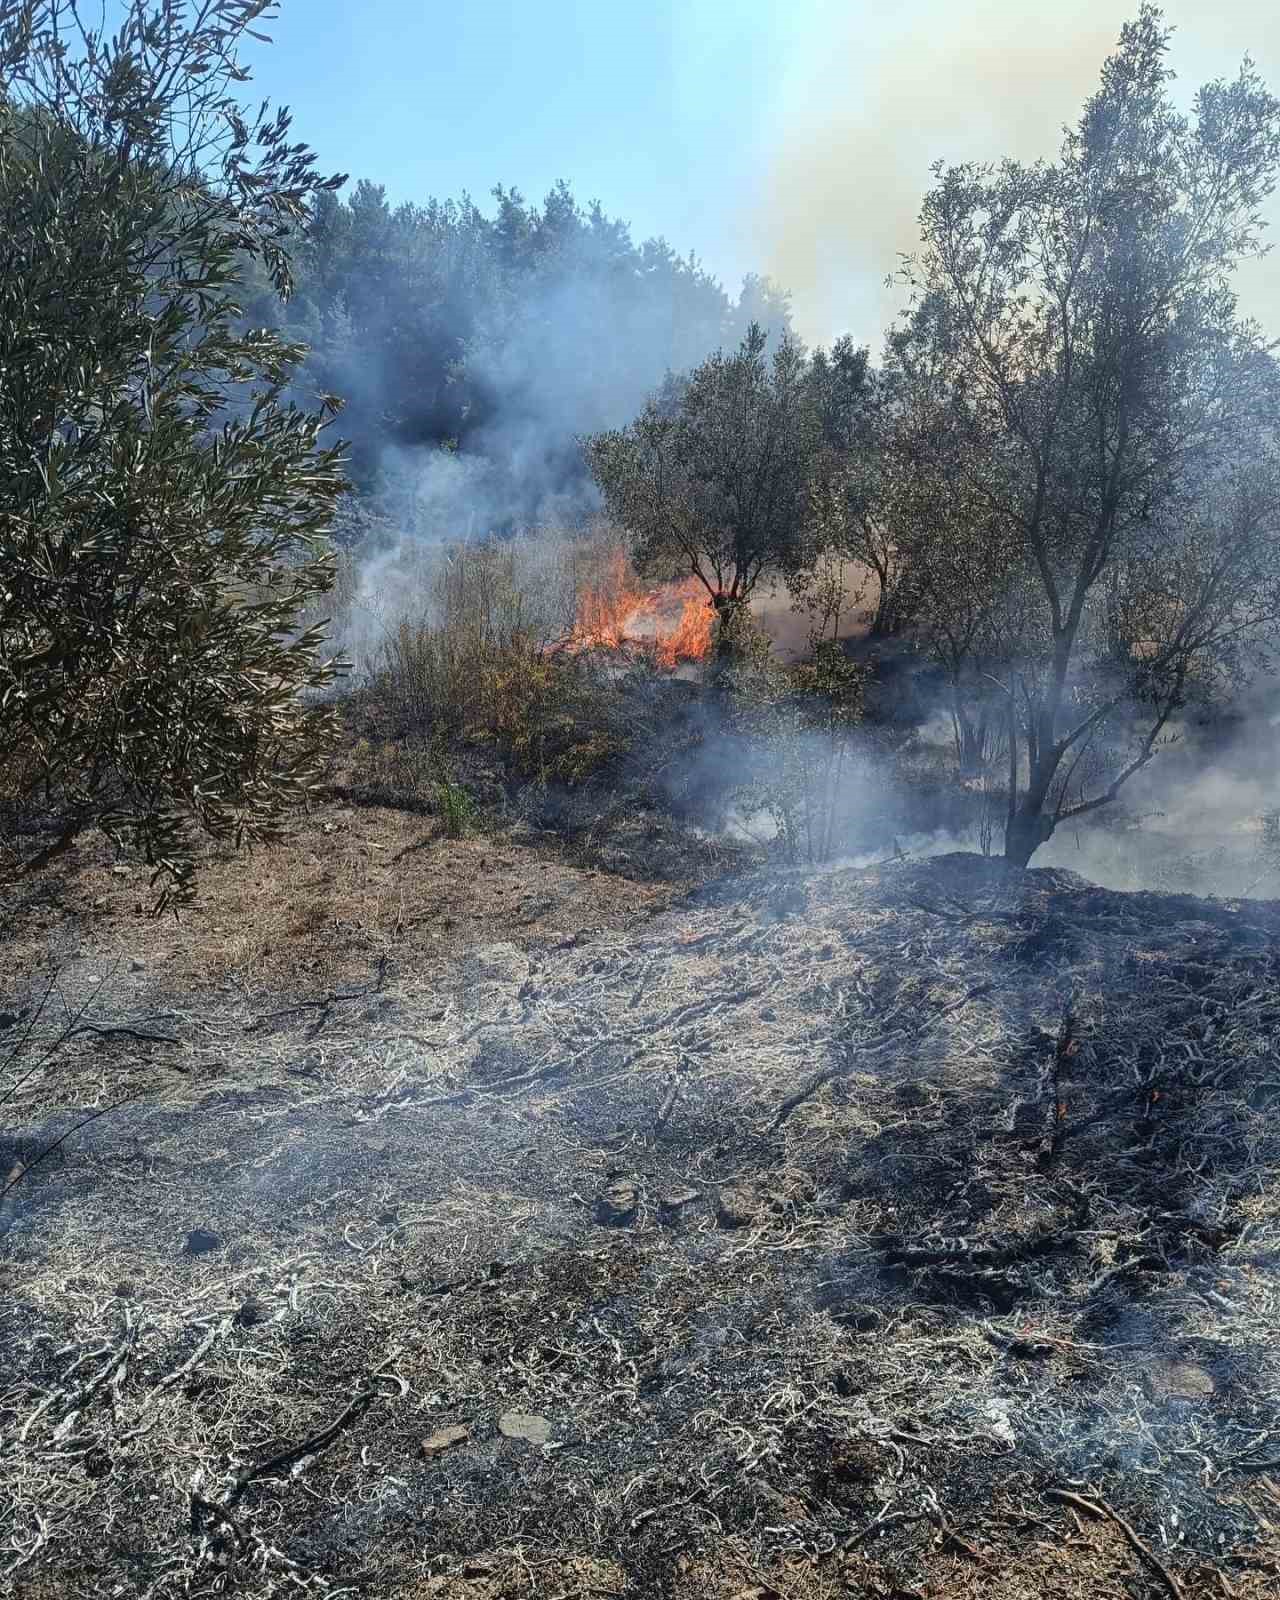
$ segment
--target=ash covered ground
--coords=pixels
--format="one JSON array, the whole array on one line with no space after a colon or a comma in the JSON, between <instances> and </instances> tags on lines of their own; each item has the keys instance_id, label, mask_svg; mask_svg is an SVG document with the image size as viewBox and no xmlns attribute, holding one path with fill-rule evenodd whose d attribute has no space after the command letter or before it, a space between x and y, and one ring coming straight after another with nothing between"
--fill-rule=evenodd
<instances>
[{"instance_id":1,"label":"ash covered ground","mask_svg":"<svg viewBox=\"0 0 1280 1600\"><path fill-rule=\"evenodd\" d=\"M1280 904L1110 892L1060 869L1013 872L973 855L877 868L740 875L592 934L488 941L426 969L389 966L371 983L267 1001L230 990L94 1013L70 1082L131 1072L146 1092L73 1136L11 1191L0 1225L0 1572L15 1595L637 1596L1270 1596L1280 1591ZM44 1149L94 1101L65 1099L52 1114L5 1123L5 1165Z\"/></svg>"}]
</instances>

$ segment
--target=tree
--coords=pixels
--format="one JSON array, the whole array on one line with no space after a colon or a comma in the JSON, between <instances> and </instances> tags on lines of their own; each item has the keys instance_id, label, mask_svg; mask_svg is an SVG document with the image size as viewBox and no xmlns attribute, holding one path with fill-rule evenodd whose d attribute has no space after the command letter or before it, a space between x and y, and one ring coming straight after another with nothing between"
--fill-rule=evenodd
<instances>
[{"instance_id":1,"label":"tree","mask_svg":"<svg viewBox=\"0 0 1280 1600\"><path fill-rule=\"evenodd\" d=\"M288 114L243 113L234 92L246 77L235 48L266 8L266 0L130 1L114 37L84 25L69 0L0 0L0 637L0 772L9 816L44 813L53 841L30 852L11 838L0 871L11 879L40 871L91 827L142 851L166 900L190 896L193 842L200 833L239 844L269 837L284 809L304 800L318 776L334 723L302 698L332 681L337 664L321 658L322 629L297 630L298 612L333 582L322 541L343 484L337 449L318 447L326 417L284 404L283 391L302 352L273 334L242 329L237 298L248 263L261 262L282 295L292 283L286 247L313 196L343 181L319 178L307 147L290 143Z\"/></svg>"},{"instance_id":2,"label":"tree","mask_svg":"<svg viewBox=\"0 0 1280 1600\"><path fill-rule=\"evenodd\" d=\"M838 341L829 358L820 350L814 356L814 374L821 392L836 388L838 399L833 412L824 406L823 444L812 484L812 510L819 543L824 551L865 570L866 575L857 592L858 601L873 586L874 604L863 613L871 639L883 640L902 634L918 610L912 584L913 573L905 558L901 535L890 507L894 482L894 428L898 409L891 376L867 371L867 351L856 351L848 339ZM802 574L798 586L803 593L807 582Z\"/></svg>"},{"instance_id":3,"label":"tree","mask_svg":"<svg viewBox=\"0 0 1280 1600\"><path fill-rule=\"evenodd\" d=\"M946 411L944 427L914 430L912 467L938 496L944 482L967 523L966 550L991 549L987 621L1003 607L1018 623L1005 631L998 675L1010 758L1006 857L1024 866L1061 820L1105 806L1156 753L1173 717L1189 698L1249 670L1249 655L1280 625L1280 477L1276 449L1280 381L1259 328L1239 319L1230 276L1239 259L1260 250L1261 204L1273 188L1280 149L1280 109L1247 60L1235 80L1202 87L1191 119L1178 115L1168 95L1168 33L1158 9L1146 4L1124 32L1076 128L1066 133L1056 164L942 167L921 212L922 252L905 269L914 297L893 352L910 378L924 365ZM917 519L907 556L939 592L946 580L956 517L942 518L932 539ZM1105 774L1083 789L1079 776L1100 762Z\"/></svg>"},{"instance_id":4,"label":"tree","mask_svg":"<svg viewBox=\"0 0 1280 1600\"><path fill-rule=\"evenodd\" d=\"M821 439L815 395L803 349L788 336L767 356L765 333L754 323L736 353L716 352L684 379L672 379L627 428L595 434L585 441L586 458L609 513L634 539L633 558L639 571L669 577L682 570L703 584L722 621L745 603L764 574L793 572L809 564L813 553L808 496L811 470Z\"/></svg>"}]
</instances>

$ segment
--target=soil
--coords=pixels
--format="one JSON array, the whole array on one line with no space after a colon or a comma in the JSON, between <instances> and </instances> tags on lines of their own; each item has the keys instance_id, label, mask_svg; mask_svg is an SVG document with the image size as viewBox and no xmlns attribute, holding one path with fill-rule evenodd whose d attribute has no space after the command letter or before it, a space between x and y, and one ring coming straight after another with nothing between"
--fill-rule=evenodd
<instances>
[{"instance_id":1,"label":"soil","mask_svg":"<svg viewBox=\"0 0 1280 1600\"><path fill-rule=\"evenodd\" d=\"M533 832L448 841L430 820L374 806L322 808L254 859L209 860L198 912L153 920L140 871L87 851L10 915L0 954L0 1175L26 1167L0 1206L0 1583L17 1596L545 1596L798 1597L1271 1596L1280 1593L1280 904L1110 893L1061 870L1018 873L969 855L870 869L720 877L695 842L684 875L603 870Z\"/></svg>"}]
</instances>

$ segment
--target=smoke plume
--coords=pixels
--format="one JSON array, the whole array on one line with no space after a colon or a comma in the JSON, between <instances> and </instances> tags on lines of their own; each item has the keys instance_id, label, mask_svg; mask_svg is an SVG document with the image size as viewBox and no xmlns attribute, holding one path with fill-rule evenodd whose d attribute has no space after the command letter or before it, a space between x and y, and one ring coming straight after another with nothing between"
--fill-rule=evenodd
<instances>
[{"instance_id":1,"label":"smoke plume","mask_svg":"<svg viewBox=\"0 0 1280 1600\"><path fill-rule=\"evenodd\" d=\"M1063 10L1028 9L1005 0L972 0L962 7L939 0L915 0L882 20L842 7L823 8L822 23L809 31L780 94L781 141L758 195L755 231L767 269L792 291L797 330L810 341L828 342L846 330L873 343L900 307L901 291L883 280L918 243L917 217L933 163L1054 157L1063 125L1073 125L1125 23L1138 6L1091 0ZM1175 96L1186 109L1201 82L1235 75L1246 53L1272 88L1280 83L1280 12L1262 0L1170 0L1164 15L1175 28L1169 62L1177 77ZM1242 309L1266 323L1280 322L1274 262L1246 262L1239 275ZM1273 227L1280 210L1274 198L1268 205Z\"/></svg>"}]
</instances>

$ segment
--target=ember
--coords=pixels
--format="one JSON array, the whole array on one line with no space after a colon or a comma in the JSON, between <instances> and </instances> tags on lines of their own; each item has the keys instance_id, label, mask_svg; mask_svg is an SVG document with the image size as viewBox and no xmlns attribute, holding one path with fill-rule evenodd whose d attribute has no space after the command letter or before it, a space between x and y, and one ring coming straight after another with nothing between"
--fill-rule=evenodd
<instances>
[{"instance_id":1,"label":"ember","mask_svg":"<svg viewBox=\"0 0 1280 1600\"><path fill-rule=\"evenodd\" d=\"M623 551L613 552L597 581L587 586L580 595L574 629L560 647L575 653L593 649L617 650L629 646L651 650L659 664L671 669L683 662L703 660L709 655L715 611L704 585L694 577L645 589L638 582Z\"/></svg>"}]
</instances>

